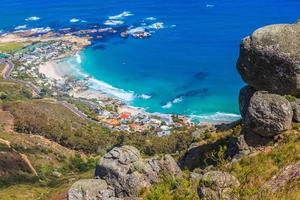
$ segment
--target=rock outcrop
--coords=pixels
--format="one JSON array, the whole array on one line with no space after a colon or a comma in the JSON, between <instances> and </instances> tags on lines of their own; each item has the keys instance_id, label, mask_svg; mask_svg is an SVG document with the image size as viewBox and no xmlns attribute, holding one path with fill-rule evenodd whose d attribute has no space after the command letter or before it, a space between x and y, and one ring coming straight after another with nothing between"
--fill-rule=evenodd
<instances>
[{"instance_id":1,"label":"rock outcrop","mask_svg":"<svg viewBox=\"0 0 300 200\"><path fill-rule=\"evenodd\" d=\"M73 184L68 193L68 199L71 200L116 200L115 196L114 189L107 184L106 181L99 179L82 179L84 180L80 180Z\"/></svg>"},{"instance_id":2,"label":"rock outcrop","mask_svg":"<svg viewBox=\"0 0 300 200\"><path fill-rule=\"evenodd\" d=\"M269 181L264 184L263 189L265 189L269 191L270 192L275 192L285 186L290 182L297 180L300 180L300 162L297 162L297 163L290 165L284 168L276 175Z\"/></svg>"},{"instance_id":3,"label":"rock outcrop","mask_svg":"<svg viewBox=\"0 0 300 200\"><path fill-rule=\"evenodd\" d=\"M282 95L290 94L294 96L300 96L300 24L299 22L295 24L283 24L266 26L257 30L250 36L245 38L241 43L240 56L237 65L238 70L245 82L257 90L263 90Z\"/></svg>"},{"instance_id":4,"label":"rock outcrop","mask_svg":"<svg viewBox=\"0 0 300 200\"><path fill-rule=\"evenodd\" d=\"M154 183L158 181L161 174L165 174L173 176L181 176L181 171L174 159L169 154L162 157L157 157L146 159L142 158L139 151L135 147L129 146L125 146L121 147L116 147L102 157L99 161L95 173L96 180L85 180L80 182L76 182L69 191L69 200L80 200L83 195L87 200L86 194L89 194L89 199L92 200L96 199L98 200L104 200L114 198L119 198L123 199L128 198L132 199L138 196L139 193L142 189L150 187ZM89 187L88 185L93 185L93 183L100 185L98 186ZM94 194L98 194L96 198ZM75 197L81 197L79 198L73 198Z\"/></svg>"},{"instance_id":5,"label":"rock outcrop","mask_svg":"<svg viewBox=\"0 0 300 200\"><path fill-rule=\"evenodd\" d=\"M198 192L200 199L211 200L233 200L237 199L233 193L232 194L232 190L239 187L240 185L239 181L233 176L230 174L225 172L217 171L209 171L202 176L200 180L200 183L198 188Z\"/></svg>"},{"instance_id":6,"label":"rock outcrop","mask_svg":"<svg viewBox=\"0 0 300 200\"><path fill-rule=\"evenodd\" d=\"M249 130L253 132L262 136L268 137L272 137L279 134L284 131L290 128L293 116L293 112L292 107L290 103L286 98L279 95L273 94L266 92L260 91L256 91L250 99L250 100L246 108L242 108L244 112L244 126ZM240 99L243 99L241 96ZM249 97L244 97L245 98Z\"/></svg>"},{"instance_id":7,"label":"rock outcrop","mask_svg":"<svg viewBox=\"0 0 300 200\"><path fill-rule=\"evenodd\" d=\"M291 104L293 111L293 121L298 122L300 122L300 100L295 98L295 100L294 98L292 102L291 100Z\"/></svg>"},{"instance_id":8,"label":"rock outcrop","mask_svg":"<svg viewBox=\"0 0 300 200\"><path fill-rule=\"evenodd\" d=\"M241 89L239 100L240 111L244 124L244 132L248 132L259 135L263 137L273 137L290 128L293 120L300 121L300 105L299 101L289 102L286 97L280 95L288 95L294 98L300 97L300 22L293 24L283 24L267 26L257 30L250 36L245 38L241 43L240 54L237 64L237 68L244 81L249 85Z\"/></svg>"}]
</instances>

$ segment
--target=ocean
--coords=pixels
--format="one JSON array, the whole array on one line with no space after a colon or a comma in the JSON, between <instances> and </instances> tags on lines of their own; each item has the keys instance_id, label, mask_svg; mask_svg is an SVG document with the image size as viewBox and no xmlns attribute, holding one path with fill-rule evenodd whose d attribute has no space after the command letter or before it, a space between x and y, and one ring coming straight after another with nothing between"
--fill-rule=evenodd
<instances>
[{"instance_id":1,"label":"ocean","mask_svg":"<svg viewBox=\"0 0 300 200\"><path fill-rule=\"evenodd\" d=\"M235 66L239 51L239 45L242 38L250 34L256 29L263 26L276 23L292 23L300 18L300 1L292 0L254 0L250 1L232 0L191 0L187 1L173 0L105 0L101 1L90 0L1 0L0 9L0 28L1 32L42 27L49 27L53 29L83 27L89 24L95 24L103 26L106 21L108 27L128 26L132 29L144 27L151 29L152 36L148 39L135 39L131 37L126 39L113 35L104 39L95 40L92 45L73 57L64 60L61 64L62 68L80 78L89 75L93 77L90 81L90 86L95 89L100 89L127 102L133 106L145 108L149 112L156 112L172 114L184 114L192 117L196 120L208 122L230 121L239 118L238 105L238 94L240 89L244 84L237 72ZM119 25L111 25L110 19Z\"/></svg>"}]
</instances>

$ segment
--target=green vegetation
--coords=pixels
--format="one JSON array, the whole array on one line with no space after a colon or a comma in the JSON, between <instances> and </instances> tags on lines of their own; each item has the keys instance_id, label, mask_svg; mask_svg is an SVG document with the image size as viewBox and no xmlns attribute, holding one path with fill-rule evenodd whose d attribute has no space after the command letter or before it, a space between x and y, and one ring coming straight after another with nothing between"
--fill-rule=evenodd
<instances>
[{"instance_id":1,"label":"green vegetation","mask_svg":"<svg viewBox=\"0 0 300 200\"><path fill-rule=\"evenodd\" d=\"M78 109L84 113L90 118L95 120L97 119L97 115L95 111L87 105L84 103L77 100L69 99L68 98L68 102L75 105Z\"/></svg>"},{"instance_id":2,"label":"green vegetation","mask_svg":"<svg viewBox=\"0 0 300 200\"><path fill-rule=\"evenodd\" d=\"M30 99L32 96L32 94L30 90L22 85L16 82L6 81L0 81L0 103L2 102L6 102L20 100Z\"/></svg>"},{"instance_id":3,"label":"green vegetation","mask_svg":"<svg viewBox=\"0 0 300 200\"><path fill-rule=\"evenodd\" d=\"M290 102L295 102L297 98L291 95L286 95L285 98Z\"/></svg>"},{"instance_id":4,"label":"green vegetation","mask_svg":"<svg viewBox=\"0 0 300 200\"><path fill-rule=\"evenodd\" d=\"M197 188L199 181L200 180L194 179L195 180L190 180L188 176L189 172L185 173L182 178L177 178L177 179L170 177L162 177L163 181L153 186L148 193L146 191L145 194L140 194L145 198L143 199L152 200L198 200L199 198L197 194Z\"/></svg>"},{"instance_id":5,"label":"green vegetation","mask_svg":"<svg viewBox=\"0 0 300 200\"><path fill-rule=\"evenodd\" d=\"M182 154L187 150L192 141L191 132L192 130L185 128L181 128L180 130L174 131L171 135L163 137L158 137L150 132L140 133L120 134L117 138L117 146L128 145L134 146L140 150L144 155L151 156L159 154L174 154L178 152Z\"/></svg>"},{"instance_id":6,"label":"green vegetation","mask_svg":"<svg viewBox=\"0 0 300 200\"><path fill-rule=\"evenodd\" d=\"M95 123L90 123L82 119L60 104L53 101L39 100L28 100L30 101L15 102L11 102L4 105L4 109L12 113L15 118L15 130L18 132L36 134L44 136L65 146L74 149L92 153L97 151L99 146L102 147L109 145L109 132L110 131ZM108 140L103 140L105 138Z\"/></svg>"},{"instance_id":7,"label":"green vegetation","mask_svg":"<svg viewBox=\"0 0 300 200\"><path fill-rule=\"evenodd\" d=\"M195 163L195 170L211 165L212 169L226 171L232 174L241 182L241 186L234 191L242 200L254 198L260 200L298 199L300 194L300 180L289 182L286 186L274 193L265 192L261 190L264 183L269 180L283 168L300 160L300 137L299 130L300 124L293 124L294 130L285 133L282 140L276 146L270 146L257 154L243 158L231 164L229 159L225 154L229 139L240 135L241 126L222 132L213 132L209 129L200 134L196 140L190 134L196 129L188 127L175 129L171 135L163 137L157 137L151 132L138 133L116 132L103 128L101 124L89 122L77 116L57 101L49 99L32 99L31 91L19 83L11 81L0 81L0 104L3 109L10 112L14 118L14 129L18 134L0 132L0 138L9 141L12 148L16 151L26 155L37 172L38 176L21 173L0 178L0 200L21 199L54 199L65 194L72 183L79 179L92 177L99 156L94 155L102 155L108 150L116 146L129 145L137 147L144 156L153 156L161 154L171 154L179 159L185 154L191 143L196 142L204 151L199 153ZM148 190L143 190L140 195L143 199L154 200L173 200L198 199L197 188L200 180L189 178L189 171L184 171L182 178L175 178L163 176L161 182L155 184ZM73 99L68 102L73 104L80 110L92 118L96 118L96 113L85 103ZM0 151L5 151L8 147L0 144ZM296 101L293 96L285 96L290 101ZM29 137L28 134L40 135L46 137ZM114 105L107 109L115 110ZM180 121L174 114L173 119ZM0 171L3 166L0 161Z\"/></svg>"},{"instance_id":8,"label":"green vegetation","mask_svg":"<svg viewBox=\"0 0 300 200\"><path fill-rule=\"evenodd\" d=\"M250 196L258 194L264 182L271 179L279 170L288 165L295 163L300 160L300 140L299 133L295 132L290 132L285 135L284 142L280 144L275 148L268 152L262 152L255 156L250 157L246 157L239 161L233 164L229 171L239 179L241 183L241 187L237 191L241 198L242 199L249 199ZM272 198L267 197L271 194L266 194L262 195L261 199L281 199L278 197L282 196L291 195L295 192L299 194L300 189L300 185L292 187L295 189L288 191L283 190L277 194L272 194ZM287 199L292 199L290 198L284 198Z\"/></svg>"},{"instance_id":9,"label":"green vegetation","mask_svg":"<svg viewBox=\"0 0 300 200\"><path fill-rule=\"evenodd\" d=\"M25 44L21 42L9 42L7 43L1 43L0 46L0 52L5 53L10 53L18 50L23 48L26 44Z\"/></svg>"}]
</instances>

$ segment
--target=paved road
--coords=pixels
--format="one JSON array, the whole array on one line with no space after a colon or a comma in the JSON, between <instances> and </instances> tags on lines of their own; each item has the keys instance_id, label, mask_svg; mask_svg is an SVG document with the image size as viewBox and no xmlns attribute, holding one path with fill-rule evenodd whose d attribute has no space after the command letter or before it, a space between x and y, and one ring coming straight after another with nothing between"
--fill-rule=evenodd
<instances>
[{"instance_id":1,"label":"paved road","mask_svg":"<svg viewBox=\"0 0 300 200\"><path fill-rule=\"evenodd\" d=\"M13 80L15 81L23 84L27 87L31 89L35 94L36 95L38 96L40 94L41 90L39 87L28 81L12 79L10 76L11 73L14 68L14 65L10 60L6 59L0 59L0 63L5 64L9 65L8 66L8 67L3 75L3 79L6 80Z\"/></svg>"},{"instance_id":2,"label":"paved road","mask_svg":"<svg viewBox=\"0 0 300 200\"><path fill-rule=\"evenodd\" d=\"M79 110L73 105L69 103L62 101L58 101L58 103L59 103L70 110L72 112L78 116L90 122L92 122L99 123L99 122L94 120L90 118L85 114Z\"/></svg>"},{"instance_id":3,"label":"paved road","mask_svg":"<svg viewBox=\"0 0 300 200\"><path fill-rule=\"evenodd\" d=\"M5 72L3 76L3 79L6 80L13 80L22 84L31 89L37 96L41 93L41 89L39 87L28 81L12 79L10 76L11 73L14 68L14 64L9 60L5 59L0 59L0 63L9 65ZM90 122L94 122L99 123L98 121L93 120L90 118L85 114L79 110L73 105L69 103L62 101L58 101L58 103L59 103L65 107L78 116Z\"/></svg>"},{"instance_id":4,"label":"paved road","mask_svg":"<svg viewBox=\"0 0 300 200\"><path fill-rule=\"evenodd\" d=\"M14 64L8 60L6 59L0 59L0 63L6 65L8 65L8 67L3 75L3 79L5 80L9 79L11 73L14 67Z\"/></svg>"}]
</instances>

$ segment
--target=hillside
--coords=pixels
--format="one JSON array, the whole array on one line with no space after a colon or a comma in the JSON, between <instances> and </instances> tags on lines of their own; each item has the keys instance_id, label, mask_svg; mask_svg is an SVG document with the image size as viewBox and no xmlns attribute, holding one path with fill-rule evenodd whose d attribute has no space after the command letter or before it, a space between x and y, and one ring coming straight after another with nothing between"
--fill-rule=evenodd
<instances>
[{"instance_id":1,"label":"hillside","mask_svg":"<svg viewBox=\"0 0 300 200\"><path fill-rule=\"evenodd\" d=\"M52 95L52 91L36 94L33 87L27 82L9 79L0 81L0 200L46 199L55 200L129 200L133 199L166 200L206 199L211 200L228 199L232 200L239 199L279 200L284 199L298 200L300 196L300 136L299 63L299 47L300 23L292 24L267 26L256 31L250 36L242 40L240 54L236 68L247 85L240 90L239 104L242 119L231 124L211 125L190 125L178 116L172 116L175 125L170 130L170 134L162 135L157 134L166 124L138 131L114 129L99 119L99 112L96 99L85 99L72 97L65 94ZM115 104L105 104L105 108L111 110L113 114L117 115L116 107L120 108L116 101L111 101ZM22 47L13 44L2 48L9 51ZM128 116L122 113L123 121L128 122Z\"/></svg>"}]
</instances>

